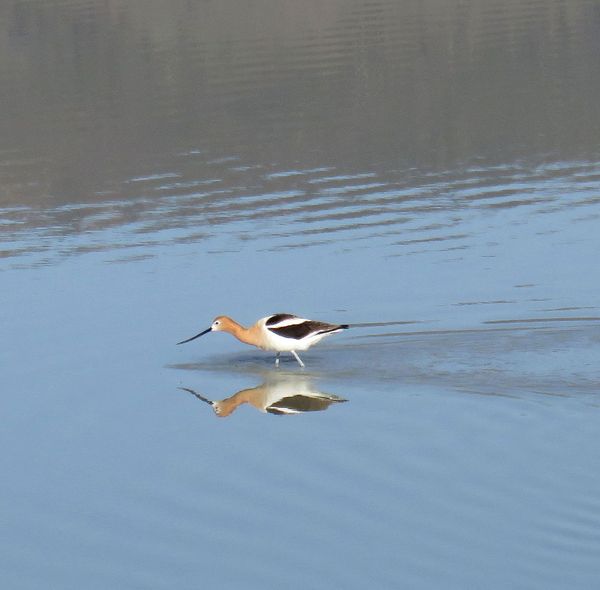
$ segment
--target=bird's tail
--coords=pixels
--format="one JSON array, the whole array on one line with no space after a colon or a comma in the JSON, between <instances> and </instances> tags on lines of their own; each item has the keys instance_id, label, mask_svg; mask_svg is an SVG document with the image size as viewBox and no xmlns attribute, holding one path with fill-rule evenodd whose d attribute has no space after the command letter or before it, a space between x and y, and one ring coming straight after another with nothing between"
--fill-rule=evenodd
<instances>
[{"instance_id":1,"label":"bird's tail","mask_svg":"<svg viewBox=\"0 0 600 590\"><path fill-rule=\"evenodd\" d=\"M327 334L350 328L348 324L343 324L341 325L333 326L333 327L319 331L318 334Z\"/></svg>"}]
</instances>

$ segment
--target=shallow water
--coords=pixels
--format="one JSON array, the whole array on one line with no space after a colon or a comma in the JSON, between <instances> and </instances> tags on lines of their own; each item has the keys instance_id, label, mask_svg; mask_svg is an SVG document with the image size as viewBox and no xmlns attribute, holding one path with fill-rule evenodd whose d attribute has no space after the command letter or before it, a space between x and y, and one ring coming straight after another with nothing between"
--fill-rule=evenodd
<instances>
[{"instance_id":1,"label":"shallow water","mask_svg":"<svg viewBox=\"0 0 600 590\"><path fill-rule=\"evenodd\" d=\"M600 206L600 14L596 2L266 2L244 6L231 2L46 2L13 0L0 6L0 238L2 409L0 580L6 588L128 588L266 588L592 588L600 577L600 484L597 433L600 384L599 234ZM229 313L244 323L280 310L352 326L303 354L306 370L287 357L277 371L271 357L217 333L177 348L175 343L208 326L215 314Z\"/></svg>"}]
</instances>

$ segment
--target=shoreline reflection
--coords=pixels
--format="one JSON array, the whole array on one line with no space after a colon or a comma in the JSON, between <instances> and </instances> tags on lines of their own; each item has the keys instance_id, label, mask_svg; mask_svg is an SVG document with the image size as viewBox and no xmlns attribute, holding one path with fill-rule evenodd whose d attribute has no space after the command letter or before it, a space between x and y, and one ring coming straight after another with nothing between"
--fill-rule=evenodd
<instances>
[{"instance_id":1,"label":"shoreline reflection","mask_svg":"<svg viewBox=\"0 0 600 590\"><path fill-rule=\"evenodd\" d=\"M179 387L180 390L185 391L211 406L218 417L226 417L230 415L240 406L244 404L249 404L261 412L278 415L288 415L327 410L332 404L342 403L348 400L333 394L322 392L315 388L310 379L302 375L291 375L279 374L279 375L267 378L262 384L255 387L242 389L229 397L221 400L212 400L202 395L193 389L185 387Z\"/></svg>"}]
</instances>

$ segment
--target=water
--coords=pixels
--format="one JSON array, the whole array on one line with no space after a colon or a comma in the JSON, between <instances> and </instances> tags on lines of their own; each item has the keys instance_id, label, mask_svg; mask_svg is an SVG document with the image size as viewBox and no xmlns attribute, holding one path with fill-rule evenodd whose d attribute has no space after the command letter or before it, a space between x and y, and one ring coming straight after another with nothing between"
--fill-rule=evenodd
<instances>
[{"instance_id":1,"label":"water","mask_svg":"<svg viewBox=\"0 0 600 590\"><path fill-rule=\"evenodd\" d=\"M598 254L600 207L600 13L594 1L271 3L46 2L13 0L0 6L0 302L2 378L0 579L6 588L194 588L201 585L223 588L592 588L600 578L600 484L597 442L600 334ZM353 326L304 354L305 372L289 357L275 370L272 357L217 333L179 347L175 343L207 327L216 314L229 313L245 324L279 310Z\"/></svg>"}]
</instances>

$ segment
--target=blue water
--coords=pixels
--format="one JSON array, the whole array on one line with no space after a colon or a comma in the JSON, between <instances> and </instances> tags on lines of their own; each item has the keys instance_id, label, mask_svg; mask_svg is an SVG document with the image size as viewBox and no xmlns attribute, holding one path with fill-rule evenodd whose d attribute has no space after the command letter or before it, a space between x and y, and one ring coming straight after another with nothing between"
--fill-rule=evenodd
<instances>
[{"instance_id":1,"label":"blue water","mask_svg":"<svg viewBox=\"0 0 600 590\"><path fill-rule=\"evenodd\" d=\"M600 318L598 265L600 204L596 41L599 24L593 3L532 2L454 7L433 5L430 12L384 2L321 5L242 8L226 2L199 8L175 1L169 11L143 4L60 3L55 7L16 0L0 10L0 72L11 79L6 114L0 114L0 356L2 379L0 445L0 580L2 588L365 588L589 589L600 579L600 482L598 456ZM215 315L227 313L245 324L280 310L352 326L303 354L304 371L288 356L276 370L273 355L246 347L225 334L210 334L183 346L174 344L208 327ZM273 408L295 408L296 415L274 415Z\"/></svg>"}]
</instances>

